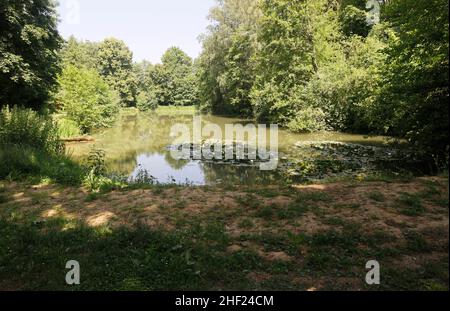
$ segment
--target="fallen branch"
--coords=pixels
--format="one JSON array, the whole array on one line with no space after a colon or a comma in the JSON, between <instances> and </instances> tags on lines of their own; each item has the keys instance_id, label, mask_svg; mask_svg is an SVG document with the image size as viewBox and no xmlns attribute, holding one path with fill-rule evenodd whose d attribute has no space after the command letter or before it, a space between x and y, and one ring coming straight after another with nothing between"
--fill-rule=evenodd
<instances>
[{"instance_id":1,"label":"fallen branch","mask_svg":"<svg viewBox=\"0 0 450 311\"><path fill-rule=\"evenodd\" d=\"M83 137L79 137L65 138L61 139L61 141L66 142L92 142L96 140L93 137L89 136L81 136Z\"/></svg>"}]
</instances>

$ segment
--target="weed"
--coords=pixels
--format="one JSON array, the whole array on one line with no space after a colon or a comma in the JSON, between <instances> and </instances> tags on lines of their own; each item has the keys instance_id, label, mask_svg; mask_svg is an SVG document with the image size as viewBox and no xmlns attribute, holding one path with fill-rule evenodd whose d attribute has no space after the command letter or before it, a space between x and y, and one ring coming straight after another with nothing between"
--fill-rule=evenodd
<instances>
[{"instance_id":1,"label":"weed","mask_svg":"<svg viewBox=\"0 0 450 311\"><path fill-rule=\"evenodd\" d=\"M252 220L248 218L245 218L243 219L239 222L238 227L242 229L249 229L254 227L254 224Z\"/></svg>"},{"instance_id":2,"label":"weed","mask_svg":"<svg viewBox=\"0 0 450 311\"><path fill-rule=\"evenodd\" d=\"M385 202L386 198L385 197L382 193L378 191L373 191L375 192L371 192L368 194L368 198L376 202Z\"/></svg>"},{"instance_id":3,"label":"weed","mask_svg":"<svg viewBox=\"0 0 450 311\"><path fill-rule=\"evenodd\" d=\"M276 206L272 205L268 205L270 206L265 206L260 208L255 212L255 216L261 218L268 220L272 219L275 214Z\"/></svg>"},{"instance_id":4,"label":"weed","mask_svg":"<svg viewBox=\"0 0 450 311\"><path fill-rule=\"evenodd\" d=\"M356 203L342 203L340 204L336 204L335 203L334 208L339 209L358 209L362 206L360 204Z\"/></svg>"},{"instance_id":5,"label":"weed","mask_svg":"<svg viewBox=\"0 0 450 311\"><path fill-rule=\"evenodd\" d=\"M419 195L416 194L402 193L398 199L397 198L397 202L400 206L401 207L400 212L405 215L408 216L418 216L423 215L426 211L422 204L422 201Z\"/></svg>"},{"instance_id":6,"label":"weed","mask_svg":"<svg viewBox=\"0 0 450 311\"><path fill-rule=\"evenodd\" d=\"M305 202L309 201L314 202L328 202L331 200L329 195L327 193L323 192L298 192L296 196L296 201L299 202Z\"/></svg>"}]
</instances>

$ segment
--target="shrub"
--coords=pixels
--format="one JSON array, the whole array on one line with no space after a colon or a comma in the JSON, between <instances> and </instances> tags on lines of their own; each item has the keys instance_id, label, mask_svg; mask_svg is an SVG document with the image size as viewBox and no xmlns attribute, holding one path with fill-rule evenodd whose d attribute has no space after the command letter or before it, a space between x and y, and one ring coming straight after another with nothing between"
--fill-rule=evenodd
<instances>
[{"instance_id":1,"label":"shrub","mask_svg":"<svg viewBox=\"0 0 450 311\"><path fill-rule=\"evenodd\" d=\"M342 30L344 34L348 36L355 35L366 37L369 33L371 29L371 25L368 24L367 19L367 15L366 11L360 9L354 6L350 5L345 7L345 8L341 14L341 18Z\"/></svg>"},{"instance_id":2,"label":"shrub","mask_svg":"<svg viewBox=\"0 0 450 311\"><path fill-rule=\"evenodd\" d=\"M293 131L298 132L313 132L317 131L326 130L327 127L326 122L326 114L319 108L315 108L309 107L298 111L294 119L288 124L288 128Z\"/></svg>"},{"instance_id":3,"label":"shrub","mask_svg":"<svg viewBox=\"0 0 450 311\"><path fill-rule=\"evenodd\" d=\"M95 70L79 68L69 65L62 72L58 79L60 87L59 91L56 96L57 101L61 108L66 118L76 122L83 133L87 133L94 129L108 126L112 124L119 109L119 98L116 92L114 92Z\"/></svg>"},{"instance_id":4,"label":"shrub","mask_svg":"<svg viewBox=\"0 0 450 311\"><path fill-rule=\"evenodd\" d=\"M45 178L49 178L56 182L71 185L79 185L85 170L65 156L65 151L64 144L60 141L57 123L49 116L42 116L32 110L15 107L11 109L7 107L0 110L0 178L4 178L9 177L15 179L22 178L28 176L35 176Z\"/></svg>"},{"instance_id":5,"label":"shrub","mask_svg":"<svg viewBox=\"0 0 450 311\"><path fill-rule=\"evenodd\" d=\"M58 132L61 138L65 138L76 137L81 135L81 133L80 129L75 121L65 118L56 118L56 121L58 125Z\"/></svg>"},{"instance_id":6,"label":"shrub","mask_svg":"<svg viewBox=\"0 0 450 311\"><path fill-rule=\"evenodd\" d=\"M61 154L64 150L64 146L59 137L57 124L49 116L42 116L30 109L26 109L17 107L10 108L5 106L0 112L0 144L3 149L13 145L16 146L27 146L41 151L51 155Z\"/></svg>"},{"instance_id":7,"label":"shrub","mask_svg":"<svg viewBox=\"0 0 450 311\"><path fill-rule=\"evenodd\" d=\"M154 110L158 108L158 100L156 94L153 92L140 92L137 97L137 108L141 111L147 111Z\"/></svg>"}]
</instances>

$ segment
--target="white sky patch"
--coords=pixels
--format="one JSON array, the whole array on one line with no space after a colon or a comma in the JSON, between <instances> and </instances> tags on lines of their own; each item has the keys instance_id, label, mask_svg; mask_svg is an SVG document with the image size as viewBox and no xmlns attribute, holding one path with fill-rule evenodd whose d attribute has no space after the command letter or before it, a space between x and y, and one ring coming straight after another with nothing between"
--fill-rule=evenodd
<instances>
[{"instance_id":1,"label":"white sky patch","mask_svg":"<svg viewBox=\"0 0 450 311\"><path fill-rule=\"evenodd\" d=\"M59 30L62 36L66 39L72 35L79 39L94 41L101 41L109 36L124 40L133 52L135 61L147 60L153 63L158 63L163 53L170 47L175 46L179 47L192 57L197 57L201 51L201 44L198 40L199 35L205 32L208 22L209 9L215 5L215 0L198 0L194 1L178 0L73 0L59 0L58 10L60 19Z\"/></svg>"}]
</instances>

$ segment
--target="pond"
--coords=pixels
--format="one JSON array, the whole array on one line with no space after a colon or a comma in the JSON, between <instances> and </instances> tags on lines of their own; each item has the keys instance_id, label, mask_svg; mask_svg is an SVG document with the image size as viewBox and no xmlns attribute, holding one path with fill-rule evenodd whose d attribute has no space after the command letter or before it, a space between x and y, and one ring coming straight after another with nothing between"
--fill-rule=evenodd
<instances>
[{"instance_id":1,"label":"pond","mask_svg":"<svg viewBox=\"0 0 450 311\"><path fill-rule=\"evenodd\" d=\"M140 172L147 171L158 183L170 183L200 185L212 185L221 183L260 184L276 183L284 178L287 172L293 176L297 176L291 165L298 165L302 158L300 150L302 142L334 144L338 142L358 146L384 146L388 143L388 139L384 137L370 137L332 132L327 132L311 134L296 134L279 128L278 135L278 146L281 160L279 169L271 171L261 171L258 165L246 165L238 162L226 163L219 161L193 160L195 159L177 160L171 156L170 147L175 141L170 129L176 124L184 124L192 131L194 115L179 113L153 113L123 112L113 127L96 131L92 135L95 139L95 143L74 143L68 144L68 150L79 162L86 158L92 148L104 149L109 170L132 177L138 176ZM216 124L225 132L225 125L230 124L247 124L251 121L239 119L205 115L201 116L203 126L207 124ZM332 160L341 156L332 155ZM324 149L316 146L315 151Z\"/></svg>"}]
</instances>

